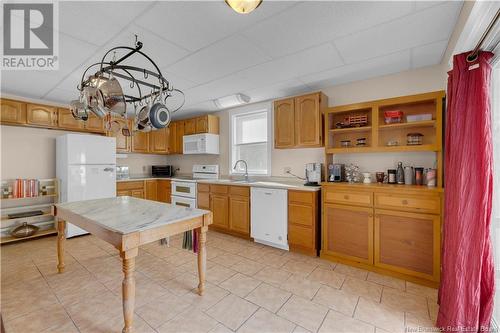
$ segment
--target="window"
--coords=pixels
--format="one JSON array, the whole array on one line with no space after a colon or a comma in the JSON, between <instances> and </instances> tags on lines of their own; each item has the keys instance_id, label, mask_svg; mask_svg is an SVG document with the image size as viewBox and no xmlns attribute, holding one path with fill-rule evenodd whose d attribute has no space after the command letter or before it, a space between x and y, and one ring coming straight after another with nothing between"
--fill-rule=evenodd
<instances>
[{"instance_id":1,"label":"window","mask_svg":"<svg viewBox=\"0 0 500 333\"><path fill-rule=\"evenodd\" d=\"M232 132L231 143L232 147L231 152L231 160L230 172L233 174L241 174L245 172L244 163L238 163L237 168L233 169L237 160L246 160L248 167L248 173L256 175L269 175L270 171L269 122L269 113L268 109L261 109L247 112L234 112L231 117L231 134Z\"/></svg>"}]
</instances>

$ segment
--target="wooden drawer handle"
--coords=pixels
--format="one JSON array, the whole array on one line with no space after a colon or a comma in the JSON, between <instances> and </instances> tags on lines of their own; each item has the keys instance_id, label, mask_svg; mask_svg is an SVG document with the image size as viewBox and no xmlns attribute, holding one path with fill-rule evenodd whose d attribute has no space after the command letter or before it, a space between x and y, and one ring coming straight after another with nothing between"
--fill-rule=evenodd
<instances>
[{"instance_id":1,"label":"wooden drawer handle","mask_svg":"<svg viewBox=\"0 0 500 333\"><path fill-rule=\"evenodd\" d=\"M405 205L409 204L408 203L408 201L406 200L402 200L402 204Z\"/></svg>"},{"instance_id":2,"label":"wooden drawer handle","mask_svg":"<svg viewBox=\"0 0 500 333\"><path fill-rule=\"evenodd\" d=\"M344 199L347 200L349 199L349 195L344 195Z\"/></svg>"}]
</instances>

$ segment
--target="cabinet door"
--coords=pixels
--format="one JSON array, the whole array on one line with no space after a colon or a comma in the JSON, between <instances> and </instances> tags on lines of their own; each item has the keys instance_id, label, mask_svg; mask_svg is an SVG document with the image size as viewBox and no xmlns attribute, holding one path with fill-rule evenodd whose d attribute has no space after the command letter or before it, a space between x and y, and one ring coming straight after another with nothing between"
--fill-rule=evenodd
<instances>
[{"instance_id":1,"label":"cabinet door","mask_svg":"<svg viewBox=\"0 0 500 333\"><path fill-rule=\"evenodd\" d=\"M46 106L42 105L31 104L27 104L27 123L33 125L37 125L47 127L57 127L57 111L55 107Z\"/></svg>"},{"instance_id":2,"label":"cabinet door","mask_svg":"<svg viewBox=\"0 0 500 333\"><path fill-rule=\"evenodd\" d=\"M166 203L171 203L171 181L169 180L158 180L157 183L157 199L155 200Z\"/></svg>"},{"instance_id":3,"label":"cabinet door","mask_svg":"<svg viewBox=\"0 0 500 333\"><path fill-rule=\"evenodd\" d=\"M116 151L120 153L126 153L131 151L131 137L127 137L122 134L121 129L117 132L108 132L107 135L116 138ZM123 127L125 123L125 120L121 118L114 118L114 120L118 121L121 125ZM129 123L129 128L131 128L132 124L130 120Z\"/></svg>"},{"instance_id":4,"label":"cabinet door","mask_svg":"<svg viewBox=\"0 0 500 333\"><path fill-rule=\"evenodd\" d=\"M117 191L116 194L117 198L119 196L130 196L130 191L126 190L119 190L121 191Z\"/></svg>"},{"instance_id":5,"label":"cabinet door","mask_svg":"<svg viewBox=\"0 0 500 333\"><path fill-rule=\"evenodd\" d=\"M130 192L130 196L137 198L139 198L144 199L145 195L144 194L144 190L131 190Z\"/></svg>"},{"instance_id":6,"label":"cabinet door","mask_svg":"<svg viewBox=\"0 0 500 333\"><path fill-rule=\"evenodd\" d=\"M368 264L373 264L373 211L371 208L357 207L353 207L345 205L324 204L323 244L322 251L328 254Z\"/></svg>"},{"instance_id":7,"label":"cabinet door","mask_svg":"<svg viewBox=\"0 0 500 333\"><path fill-rule=\"evenodd\" d=\"M320 110L319 94L310 94L295 98L295 137L296 145L300 147L318 147L322 146L322 116Z\"/></svg>"},{"instance_id":8,"label":"cabinet door","mask_svg":"<svg viewBox=\"0 0 500 333\"><path fill-rule=\"evenodd\" d=\"M276 101L274 105L274 117L275 139L275 148L292 148L295 144L295 125L294 102L294 98Z\"/></svg>"},{"instance_id":9,"label":"cabinet door","mask_svg":"<svg viewBox=\"0 0 500 333\"><path fill-rule=\"evenodd\" d=\"M440 217L436 215L417 213L402 212L386 210L375 210L375 266L423 278L439 281L440 257Z\"/></svg>"},{"instance_id":10,"label":"cabinet door","mask_svg":"<svg viewBox=\"0 0 500 333\"><path fill-rule=\"evenodd\" d=\"M147 132L135 132L131 138L132 143L132 147L131 148L132 152L147 153L149 150L149 133Z\"/></svg>"},{"instance_id":11,"label":"cabinet door","mask_svg":"<svg viewBox=\"0 0 500 333\"><path fill-rule=\"evenodd\" d=\"M197 195L197 204L198 208L202 209L206 209L209 210L210 208L210 194L207 192L198 192Z\"/></svg>"},{"instance_id":12,"label":"cabinet door","mask_svg":"<svg viewBox=\"0 0 500 333\"><path fill-rule=\"evenodd\" d=\"M171 122L169 126L169 130L168 131L169 135L168 142L168 153L171 154L176 154L177 152L177 123L175 122Z\"/></svg>"},{"instance_id":13,"label":"cabinet door","mask_svg":"<svg viewBox=\"0 0 500 333\"><path fill-rule=\"evenodd\" d=\"M0 121L2 123L26 124L26 104L21 102L10 100L0 99L0 106L1 110Z\"/></svg>"},{"instance_id":14,"label":"cabinet door","mask_svg":"<svg viewBox=\"0 0 500 333\"><path fill-rule=\"evenodd\" d=\"M228 196L226 195L211 194L210 198L211 204L211 210L213 213L213 225L220 228L227 229L229 228L228 217Z\"/></svg>"},{"instance_id":15,"label":"cabinet door","mask_svg":"<svg viewBox=\"0 0 500 333\"><path fill-rule=\"evenodd\" d=\"M157 180L147 180L145 183L145 197L147 200L151 200L156 201L157 199Z\"/></svg>"},{"instance_id":16,"label":"cabinet door","mask_svg":"<svg viewBox=\"0 0 500 333\"><path fill-rule=\"evenodd\" d=\"M196 118L196 133L208 133L208 116L202 116Z\"/></svg>"},{"instance_id":17,"label":"cabinet door","mask_svg":"<svg viewBox=\"0 0 500 333\"><path fill-rule=\"evenodd\" d=\"M232 196L229 200L229 226L230 230L241 233L250 236L250 205L249 198L247 197Z\"/></svg>"},{"instance_id":18,"label":"cabinet door","mask_svg":"<svg viewBox=\"0 0 500 333\"><path fill-rule=\"evenodd\" d=\"M185 135L189 135L196 134L196 118L192 118L194 119L189 119L184 121L184 133Z\"/></svg>"},{"instance_id":19,"label":"cabinet door","mask_svg":"<svg viewBox=\"0 0 500 333\"><path fill-rule=\"evenodd\" d=\"M177 136L176 145L177 145L176 149L176 153L179 154L183 154L183 137L185 133L184 130L185 127L184 124L186 122L182 121L178 121L176 125Z\"/></svg>"},{"instance_id":20,"label":"cabinet door","mask_svg":"<svg viewBox=\"0 0 500 333\"><path fill-rule=\"evenodd\" d=\"M96 132L105 132L104 122L104 118L100 118L93 114L90 114L88 119L85 123L85 129L89 131Z\"/></svg>"},{"instance_id":21,"label":"cabinet door","mask_svg":"<svg viewBox=\"0 0 500 333\"><path fill-rule=\"evenodd\" d=\"M69 109L58 108L57 110L58 114L58 127L64 129L70 129L79 130L84 129L85 122L84 121L75 119Z\"/></svg>"},{"instance_id":22,"label":"cabinet door","mask_svg":"<svg viewBox=\"0 0 500 333\"><path fill-rule=\"evenodd\" d=\"M157 130L149 132L149 151L153 153L165 154L168 153L169 146L168 142L169 136L169 129L167 128Z\"/></svg>"}]
</instances>

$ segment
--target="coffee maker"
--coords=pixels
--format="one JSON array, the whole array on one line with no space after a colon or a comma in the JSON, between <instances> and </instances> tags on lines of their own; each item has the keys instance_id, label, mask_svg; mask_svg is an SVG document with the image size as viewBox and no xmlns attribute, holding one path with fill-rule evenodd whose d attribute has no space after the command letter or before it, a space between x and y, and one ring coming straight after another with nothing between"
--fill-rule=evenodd
<instances>
[{"instance_id":1,"label":"coffee maker","mask_svg":"<svg viewBox=\"0 0 500 333\"><path fill-rule=\"evenodd\" d=\"M305 168L305 172L306 180L305 186L318 186L321 181L322 168L322 164L320 163L307 163Z\"/></svg>"},{"instance_id":2,"label":"coffee maker","mask_svg":"<svg viewBox=\"0 0 500 333\"><path fill-rule=\"evenodd\" d=\"M329 164L328 167L328 181L331 182L341 182L345 181L345 165L343 164Z\"/></svg>"}]
</instances>

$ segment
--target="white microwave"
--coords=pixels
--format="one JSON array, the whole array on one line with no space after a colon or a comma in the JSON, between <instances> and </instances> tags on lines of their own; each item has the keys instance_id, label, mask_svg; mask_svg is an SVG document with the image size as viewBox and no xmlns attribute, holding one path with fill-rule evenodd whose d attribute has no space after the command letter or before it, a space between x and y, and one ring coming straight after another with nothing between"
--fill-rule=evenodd
<instances>
[{"instance_id":1,"label":"white microwave","mask_svg":"<svg viewBox=\"0 0 500 333\"><path fill-rule=\"evenodd\" d=\"M206 133L202 134L187 135L183 136L183 154L219 154L219 135L215 134Z\"/></svg>"}]
</instances>

